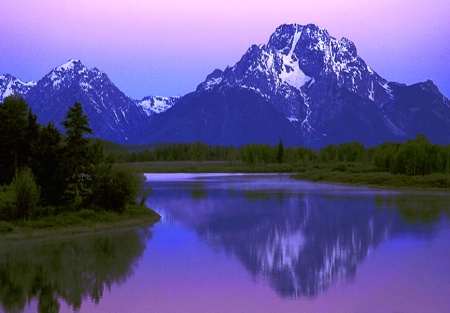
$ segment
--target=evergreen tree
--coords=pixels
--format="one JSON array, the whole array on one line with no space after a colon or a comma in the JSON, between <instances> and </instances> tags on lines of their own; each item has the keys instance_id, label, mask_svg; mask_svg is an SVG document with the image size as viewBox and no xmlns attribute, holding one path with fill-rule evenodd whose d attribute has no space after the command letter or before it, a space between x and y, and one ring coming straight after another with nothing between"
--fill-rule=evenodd
<instances>
[{"instance_id":1,"label":"evergreen tree","mask_svg":"<svg viewBox=\"0 0 450 313\"><path fill-rule=\"evenodd\" d=\"M82 195L87 192L87 188L86 184L89 179L89 174L92 170L90 167L91 163L90 159L91 148L89 139L85 136L93 133L89 125L89 120L88 116L84 114L81 104L77 102L69 108L66 118L61 124L65 127L67 137L65 146L64 147L64 159L65 175L71 190L67 190L72 194L72 201L80 202Z\"/></svg>"},{"instance_id":2,"label":"evergreen tree","mask_svg":"<svg viewBox=\"0 0 450 313\"><path fill-rule=\"evenodd\" d=\"M27 121L27 125L24 137L24 141L19 152L20 157L19 158L19 163L20 161L19 167L31 167L34 157L34 153L37 147L40 126L37 122L37 115L33 114L31 108L30 108L28 112Z\"/></svg>"},{"instance_id":3,"label":"evergreen tree","mask_svg":"<svg viewBox=\"0 0 450 313\"><path fill-rule=\"evenodd\" d=\"M284 148L282 140L280 140L277 148L277 161L280 165L282 163L283 159L284 152Z\"/></svg>"},{"instance_id":4,"label":"evergreen tree","mask_svg":"<svg viewBox=\"0 0 450 313\"><path fill-rule=\"evenodd\" d=\"M199 141L197 141L192 144L190 153L191 155L192 160L199 161L197 162L203 161L205 160L208 152L208 146L205 144Z\"/></svg>"},{"instance_id":5,"label":"evergreen tree","mask_svg":"<svg viewBox=\"0 0 450 313\"><path fill-rule=\"evenodd\" d=\"M27 144L26 137L29 122L28 119L28 106L24 99L17 92L12 95L5 98L3 103L0 106L0 184L9 184L13 179L17 170L22 166L27 165L27 160L24 160L22 152L26 150L25 145Z\"/></svg>"},{"instance_id":6,"label":"evergreen tree","mask_svg":"<svg viewBox=\"0 0 450 313\"><path fill-rule=\"evenodd\" d=\"M60 131L56 128L54 124L50 122L48 125L40 129L37 143L34 149L32 164L33 171L36 176L36 180L41 189L41 200L43 205L57 205L61 204L63 199L62 196L67 186L67 182L64 176L62 165L62 136Z\"/></svg>"}]
</instances>

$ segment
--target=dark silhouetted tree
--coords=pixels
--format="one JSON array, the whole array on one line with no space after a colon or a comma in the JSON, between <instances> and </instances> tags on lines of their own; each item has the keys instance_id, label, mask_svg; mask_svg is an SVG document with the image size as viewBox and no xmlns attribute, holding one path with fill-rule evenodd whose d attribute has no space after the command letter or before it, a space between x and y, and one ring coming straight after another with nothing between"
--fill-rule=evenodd
<instances>
[{"instance_id":1,"label":"dark silhouetted tree","mask_svg":"<svg viewBox=\"0 0 450 313\"><path fill-rule=\"evenodd\" d=\"M70 107L65 119L61 124L65 127L67 137L65 142L64 151L64 162L65 174L71 188L69 191L73 196L72 200L79 201L79 197L82 197L87 190L86 185L89 176L91 160L90 159L91 147L90 142L87 136L93 133L89 125L89 120L88 116L84 114L81 104L77 102L72 106Z\"/></svg>"},{"instance_id":2,"label":"dark silhouetted tree","mask_svg":"<svg viewBox=\"0 0 450 313\"><path fill-rule=\"evenodd\" d=\"M277 151L277 161L280 165L283 162L284 148L282 140L280 140L278 144Z\"/></svg>"},{"instance_id":3,"label":"dark silhouetted tree","mask_svg":"<svg viewBox=\"0 0 450 313\"><path fill-rule=\"evenodd\" d=\"M39 134L37 143L34 149L32 164L33 173L35 174L37 182L41 189L41 201L43 205L60 205L63 201L63 195L67 185L67 181L64 176L62 161L63 156L62 155L62 137L61 133L52 122L46 126L41 128Z\"/></svg>"},{"instance_id":4,"label":"dark silhouetted tree","mask_svg":"<svg viewBox=\"0 0 450 313\"><path fill-rule=\"evenodd\" d=\"M13 179L17 169L27 163L22 154L25 145L27 144L26 139L27 130L29 122L28 119L29 114L28 105L20 94L15 93L12 95L5 98L3 103L0 106L0 184L9 184Z\"/></svg>"}]
</instances>

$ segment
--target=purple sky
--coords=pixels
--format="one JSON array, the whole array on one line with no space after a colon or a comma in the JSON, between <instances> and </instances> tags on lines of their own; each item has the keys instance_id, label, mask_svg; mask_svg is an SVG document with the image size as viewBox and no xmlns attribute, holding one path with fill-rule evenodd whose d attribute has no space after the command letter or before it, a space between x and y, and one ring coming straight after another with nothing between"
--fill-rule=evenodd
<instances>
[{"instance_id":1,"label":"purple sky","mask_svg":"<svg viewBox=\"0 0 450 313\"><path fill-rule=\"evenodd\" d=\"M182 95L193 90L214 69L234 65L252 44L266 43L276 28L283 23L316 24L326 28L332 36L337 38L346 37L354 42L361 57L376 71L387 80L410 84L431 78L445 95L450 98L450 0L417 1L413 0L316 0L312 1L290 0L131 0L85 0L71 1L49 0L0 0L0 74L10 73L24 81L40 79L52 69L72 58L78 58L89 68L96 67L107 73L112 81L129 96L139 98L149 95Z\"/></svg>"}]
</instances>

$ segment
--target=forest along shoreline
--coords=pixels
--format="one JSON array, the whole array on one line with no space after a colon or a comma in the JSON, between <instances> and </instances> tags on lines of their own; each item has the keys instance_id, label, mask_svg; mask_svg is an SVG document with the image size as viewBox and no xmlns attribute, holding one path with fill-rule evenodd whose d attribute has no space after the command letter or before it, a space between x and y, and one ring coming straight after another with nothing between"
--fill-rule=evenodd
<instances>
[{"instance_id":1,"label":"forest along shoreline","mask_svg":"<svg viewBox=\"0 0 450 313\"><path fill-rule=\"evenodd\" d=\"M41 126L21 95L14 94L4 99L0 106L0 240L17 240L104 230L143 224L153 225L161 218L158 214L144 205L150 190L143 187L143 173L292 173L292 178L317 182L341 183L374 187L450 191L450 146L431 144L423 134L402 143L390 142L367 148L358 142L337 145L331 144L318 150L304 147L284 147L281 139L277 145L259 144L249 144L238 147L205 144L201 142L164 144L136 146L125 146L94 138L88 117L83 111L82 104L76 103L70 108L61 124L65 131L64 135L52 122Z\"/></svg>"},{"instance_id":2,"label":"forest along shoreline","mask_svg":"<svg viewBox=\"0 0 450 313\"><path fill-rule=\"evenodd\" d=\"M143 176L115 167L113 158L106 155L100 142L91 138L93 132L89 125L89 118L83 111L82 104L76 103L70 107L64 120L61 124L65 130L64 136L52 122L44 126L37 123L37 116L32 113L24 99L16 92L0 103L0 241L22 240L89 232L141 225L152 225L161 219L158 214L144 205L148 195L142 186Z\"/></svg>"},{"instance_id":3,"label":"forest along shoreline","mask_svg":"<svg viewBox=\"0 0 450 313\"><path fill-rule=\"evenodd\" d=\"M259 144L249 144L238 147L206 144L201 142L136 145L124 146L102 140L104 148L116 162L117 167L137 173L270 173L295 173L293 178L311 181L339 183L372 186L387 188L428 189L450 191L450 145L444 146L430 143L424 135L419 134L413 139L409 139L405 142L386 142L374 147L366 147L359 142L344 143L337 145L333 144L317 149L300 146L296 147L284 147L281 139L277 145Z\"/></svg>"},{"instance_id":4,"label":"forest along shoreline","mask_svg":"<svg viewBox=\"0 0 450 313\"><path fill-rule=\"evenodd\" d=\"M116 166L137 173L248 173L285 173L290 174L292 179L314 182L331 183L392 189L428 190L433 191L450 192L450 176L443 173L434 173L427 175L422 175L410 176L403 174L395 174L388 172L376 170L368 164L363 162L339 162L334 164L322 163L317 163L297 166L290 164L270 164L259 166L246 165L240 162L231 163L227 161L159 161L155 162L145 162L123 163L116 164Z\"/></svg>"}]
</instances>

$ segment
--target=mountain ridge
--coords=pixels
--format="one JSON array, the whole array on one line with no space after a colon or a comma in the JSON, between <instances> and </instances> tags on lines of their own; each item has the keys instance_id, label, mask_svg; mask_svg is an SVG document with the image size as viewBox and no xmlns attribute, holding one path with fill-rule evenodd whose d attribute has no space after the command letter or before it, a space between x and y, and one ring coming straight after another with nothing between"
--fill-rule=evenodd
<instances>
[{"instance_id":1,"label":"mountain ridge","mask_svg":"<svg viewBox=\"0 0 450 313\"><path fill-rule=\"evenodd\" d=\"M387 81L379 75L358 55L356 45L347 38L336 39L330 35L326 29L315 25L283 24L276 29L266 44L252 45L235 65L212 71L192 92L180 97L167 97L149 96L138 100L128 97L111 82L106 74L95 68L89 70L77 59L73 59L55 68L37 82L24 83L11 75L0 76L0 100L14 91L21 93L42 122L60 123L69 105L80 101L91 120L92 128L99 137L123 143L179 142L200 140L212 144L276 143L281 139L288 145L305 145L311 147L320 147L332 143L360 141L366 145L375 145L385 141L403 141L423 132L433 142L446 144L450 135L450 102L431 80L410 85Z\"/></svg>"},{"instance_id":2,"label":"mountain ridge","mask_svg":"<svg viewBox=\"0 0 450 313\"><path fill-rule=\"evenodd\" d=\"M272 103L278 113L273 116L281 114L287 121L275 123L271 130L263 126L269 122L259 123L251 120L268 139L274 131L284 128L292 128L284 124L288 123L296 129L280 133L278 137L291 145L303 144L312 147L320 147L328 144L359 140L368 145L375 145L385 141L402 141L413 136L399 126L401 117L394 103L396 94L401 94L408 86L394 82L389 82L380 76L358 56L356 47L353 42L345 38L339 40L329 35L325 29L312 24L304 26L296 24L283 24L270 37L268 44L252 45L234 66L228 66L223 70L217 69L210 73L206 78L189 97L185 96L179 101L186 106L197 106L204 103L200 109L196 107L195 112L226 112L226 107L238 107L247 108L264 99ZM197 117L195 113L188 119L186 110L176 107L166 115L155 119L153 129L146 134L154 141L156 136L175 141L173 129L165 131L162 119L171 120L180 120L173 116L177 114L185 120L195 120ZM242 90L246 90L260 96L259 100L253 102L243 101L239 104L222 102L223 109L214 108L214 99L223 94L223 99ZM198 135L209 143L214 144L211 128L203 121L203 129L211 130L209 138L203 133ZM443 143L448 142L446 135L434 132L431 140ZM229 122L227 129L231 134L247 132L243 125L239 131ZM449 102L442 94L434 92L435 98L426 100L436 102L440 97L443 103ZM224 125L230 118L226 116L219 116L216 123ZM446 117L444 123L447 130L450 126L450 120ZM274 144L278 141L272 138L264 143ZM182 136L183 140L192 141L194 137ZM264 120L264 116L258 116L255 120ZM431 132L427 129L422 129L424 133ZM428 93L423 87L417 87ZM254 111L255 117L260 113ZM243 143L236 139L235 143ZM253 141L258 142L258 136ZM184 132L179 128L178 132Z\"/></svg>"},{"instance_id":3,"label":"mountain ridge","mask_svg":"<svg viewBox=\"0 0 450 313\"><path fill-rule=\"evenodd\" d=\"M140 100L131 99L115 86L110 80L107 74L95 68L89 69L78 59L71 59L65 63L53 69L36 82L24 83L13 76L7 74L0 77L0 102L5 97L10 95L15 91L20 93L29 104L34 113L38 115L39 122L44 124L52 122L59 127L59 123L65 118L68 108L76 102L81 102L84 112L89 116L91 126L97 136L106 139L122 143L129 143L129 138L136 135L146 126L148 117L153 114L157 114L163 112L175 104L177 97L156 97L150 96Z\"/></svg>"}]
</instances>

